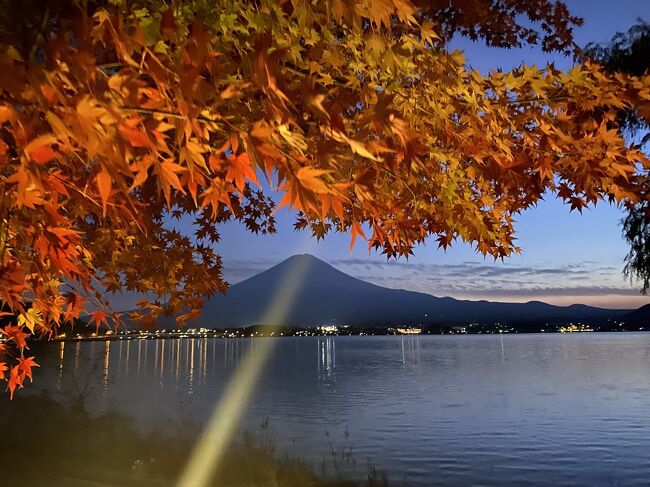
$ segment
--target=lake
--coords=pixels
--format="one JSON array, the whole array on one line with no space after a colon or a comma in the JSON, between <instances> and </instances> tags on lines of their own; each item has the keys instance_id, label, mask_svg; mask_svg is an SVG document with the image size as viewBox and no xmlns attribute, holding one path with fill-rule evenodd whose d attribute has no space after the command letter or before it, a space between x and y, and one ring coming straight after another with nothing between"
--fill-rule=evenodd
<instances>
[{"instance_id":1,"label":"lake","mask_svg":"<svg viewBox=\"0 0 650 487\"><path fill-rule=\"evenodd\" d=\"M42 388L66 394L86 388L90 393L89 407L97 411L115 409L134 417L141 423L176 427L186 420L204 422L214 410L228 381L243 360L266 340L274 340L273 352L244 407L242 430L268 430L279 448L317 464L335 449L350 449L356 461L353 474L363 477L368 463L387 473L390 480L412 486L451 485L648 485L650 478L650 333L344 337L297 337L234 339L127 340L107 342L70 342L49 344L32 391Z\"/></svg>"}]
</instances>

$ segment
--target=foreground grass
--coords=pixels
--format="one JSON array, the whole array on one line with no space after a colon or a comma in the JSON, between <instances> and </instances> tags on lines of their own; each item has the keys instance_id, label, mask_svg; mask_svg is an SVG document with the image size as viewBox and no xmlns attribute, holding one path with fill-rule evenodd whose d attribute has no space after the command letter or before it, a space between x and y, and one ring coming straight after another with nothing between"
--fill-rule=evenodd
<instances>
[{"instance_id":1,"label":"foreground grass","mask_svg":"<svg viewBox=\"0 0 650 487\"><path fill-rule=\"evenodd\" d=\"M111 411L98 416L89 414L81 402L63 404L45 396L18 397L13 401L0 403L0 474L3 485L25 485L70 486L81 485L160 486L173 485L187 461L198 431L189 424L181 433L172 435L159 432L141 431L130 418ZM233 443L211 485L223 487L364 487L376 487L388 485L386 480L371 470L363 482L325 476L309 465L286 455L278 454L271 442L248 434ZM323 463L320 470L327 470Z\"/></svg>"}]
</instances>

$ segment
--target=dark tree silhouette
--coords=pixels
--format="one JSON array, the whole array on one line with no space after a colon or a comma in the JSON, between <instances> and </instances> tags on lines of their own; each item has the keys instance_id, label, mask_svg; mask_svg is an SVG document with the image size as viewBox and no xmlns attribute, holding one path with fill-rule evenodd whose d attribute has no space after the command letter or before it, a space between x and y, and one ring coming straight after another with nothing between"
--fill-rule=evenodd
<instances>
[{"instance_id":1,"label":"dark tree silhouette","mask_svg":"<svg viewBox=\"0 0 650 487\"><path fill-rule=\"evenodd\" d=\"M650 24L640 19L638 23L624 33L617 33L608 46L589 44L583 52L583 56L593 59L602 64L610 71L641 76L650 70ZM632 281L639 281L642 285L642 291L645 295L650 287L650 187L643 193L641 201L637 204L629 206L627 215L622 221L624 237L630 246L630 250L625 259L624 275ZM620 112L620 122L638 142L641 147L647 148L650 143L650 122L634 110L625 110Z\"/></svg>"}]
</instances>

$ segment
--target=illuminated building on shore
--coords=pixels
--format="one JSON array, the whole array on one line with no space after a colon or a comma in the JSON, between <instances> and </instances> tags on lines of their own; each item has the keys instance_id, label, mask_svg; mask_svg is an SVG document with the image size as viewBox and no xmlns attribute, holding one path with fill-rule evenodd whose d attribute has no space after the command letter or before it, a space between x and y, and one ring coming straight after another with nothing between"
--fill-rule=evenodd
<instances>
[{"instance_id":1,"label":"illuminated building on shore","mask_svg":"<svg viewBox=\"0 0 650 487\"><path fill-rule=\"evenodd\" d=\"M399 334L419 334L423 333L421 328L413 327L399 327L394 330Z\"/></svg>"}]
</instances>

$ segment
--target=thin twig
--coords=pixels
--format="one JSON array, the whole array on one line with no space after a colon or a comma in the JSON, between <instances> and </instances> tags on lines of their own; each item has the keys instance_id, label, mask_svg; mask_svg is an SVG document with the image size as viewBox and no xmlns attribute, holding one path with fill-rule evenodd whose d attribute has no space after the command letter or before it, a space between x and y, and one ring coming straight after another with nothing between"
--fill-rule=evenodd
<instances>
[{"instance_id":1,"label":"thin twig","mask_svg":"<svg viewBox=\"0 0 650 487\"><path fill-rule=\"evenodd\" d=\"M203 123L208 123L217 124L220 122L228 123L227 120L220 118L215 120L200 116L191 117L174 112L163 110L146 109L142 108L134 107L128 107L122 106L118 108L119 110L143 114L152 116L159 115L171 118L182 120L194 120Z\"/></svg>"}]
</instances>

